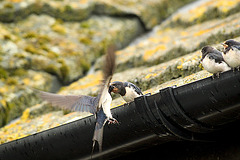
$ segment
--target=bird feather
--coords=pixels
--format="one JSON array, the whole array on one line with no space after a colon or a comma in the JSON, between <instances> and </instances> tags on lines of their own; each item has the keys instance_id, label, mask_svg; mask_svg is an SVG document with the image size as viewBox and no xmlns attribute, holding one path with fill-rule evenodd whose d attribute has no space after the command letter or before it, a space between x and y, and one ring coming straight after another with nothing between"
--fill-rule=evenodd
<instances>
[{"instance_id":1,"label":"bird feather","mask_svg":"<svg viewBox=\"0 0 240 160\"><path fill-rule=\"evenodd\" d=\"M39 96L40 97L44 100L50 103L54 106L61 107L59 108L70 110L72 111L87 112L94 114L95 114L96 110L96 107L95 109L97 99L98 98L84 95L60 95L52 93L36 90Z\"/></svg>"}]
</instances>

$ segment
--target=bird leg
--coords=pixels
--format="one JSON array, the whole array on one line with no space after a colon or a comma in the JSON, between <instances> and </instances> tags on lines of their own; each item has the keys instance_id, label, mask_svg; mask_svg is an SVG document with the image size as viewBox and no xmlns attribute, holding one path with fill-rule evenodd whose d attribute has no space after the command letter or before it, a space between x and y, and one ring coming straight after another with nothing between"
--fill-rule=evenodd
<instances>
[{"instance_id":1,"label":"bird leg","mask_svg":"<svg viewBox=\"0 0 240 160\"><path fill-rule=\"evenodd\" d=\"M108 124L119 124L119 122L114 118L109 118L108 120Z\"/></svg>"},{"instance_id":2,"label":"bird leg","mask_svg":"<svg viewBox=\"0 0 240 160\"><path fill-rule=\"evenodd\" d=\"M212 76L213 79L221 77L220 76L220 72L216 73L215 72Z\"/></svg>"},{"instance_id":3,"label":"bird leg","mask_svg":"<svg viewBox=\"0 0 240 160\"><path fill-rule=\"evenodd\" d=\"M131 103L129 102L124 103L127 105L128 105Z\"/></svg>"},{"instance_id":4,"label":"bird leg","mask_svg":"<svg viewBox=\"0 0 240 160\"><path fill-rule=\"evenodd\" d=\"M216 73L217 78L221 77L220 76L220 72Z\"/></svg>"},{"instance_id":5,"label":"bird leg","mask_svg":"<svg viewBox=\"0 0 240 160\"><path fill-rule=\"evenodd\" d=\"M215 79L216 74L215 73L212 75L212 79Z\"/></svg>"},{"instance_id":6,"label":"bird leg","mask_svg":"<svg viewBox=\"0 0 240 160\"><path fill-rule=\"evenodd\" d=\"M239 72L240 70L240 66L238 66L236 67Z\"/></svg>"}]
</instances>

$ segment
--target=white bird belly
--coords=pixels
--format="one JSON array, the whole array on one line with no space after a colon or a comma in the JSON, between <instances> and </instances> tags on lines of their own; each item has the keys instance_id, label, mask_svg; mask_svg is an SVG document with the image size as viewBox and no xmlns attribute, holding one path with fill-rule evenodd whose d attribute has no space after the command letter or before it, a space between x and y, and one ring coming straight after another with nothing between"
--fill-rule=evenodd
<instances>
[{"instance_id":1,"label":"white bird belly","mask_svg":"<svg viewBox=\"0 0 240 160\"><path fill-rule=\"evenodd\" d=\"M126 87L126 92L125 96L122 96L122 97L126 102L130 102L134 100L134 98L141 96L138 94L137 93L132 87L128 88L130 87Z\"/></svg>"},{"instance_id":2,"label":"white bird belly","mask_svg":"<svg viewBox=\"0 0 240 160\"><path fill-rule=\"evenodd\" d=\"M108 118L112 118L111 109L110 111L111 106L112 98L110 94L108 93L106 96L106 98L104 102L102 103L102 107L104 112L107 117Z\"/></svg>"},{"instance_id":3,"label":"white bird belly","mask_svg":"<svg viewBox=\"0 0 240 160\"><path fill-rule=\"evenodd\" d=\"M226 62L229 66L234 68L240 66L240 51L234 48L233 50L231 49L225 54L223 54L223 57Z\"/></svg>"},{"instance_id":4,"label":"white bird belly","mask_svg":"<svg viewBox=\"0 0 240 160\"><path fill-rule=\"evenodd\" d=\"M213 73L223 72L231 69L225 62L217 63L216 63L214 59L209 59L209 56L208 55L203 59L202 64L205 70L206 69L208 72Z\"/></svg>"}]
</instances>

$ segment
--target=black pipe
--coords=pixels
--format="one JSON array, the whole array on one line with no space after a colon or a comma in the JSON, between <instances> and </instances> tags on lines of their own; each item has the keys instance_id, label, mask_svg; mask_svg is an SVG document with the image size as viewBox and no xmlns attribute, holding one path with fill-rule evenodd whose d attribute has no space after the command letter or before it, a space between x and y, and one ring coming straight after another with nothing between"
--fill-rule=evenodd
<instances>
[{"instance_id":1,"label":"black pipe","mask_svg":"<svg viewBox=\"0 0 240 160\"><path fill-rule=\"evenodd\" d=\"M104 130L103 153L94 152L93 159L108 159L133 152L140 149L170 141L181 140L181 139L195 141L214 141L227 125L239 119L240 101L240 72L235 72L229 71L220 75L220 79L210 77L188 84L178 87L171 87L160 90L159 93L149 96L143 96L135 99L135 102L112 109L113 116L120 122L120 125L106 125ZM34 134L30 136L0 145L0 160L22 159L26 160L31 159L89 159L91 154L92 138L95 122L94 116L90 116L58 127Z\"/></svg>"}]
</instances>

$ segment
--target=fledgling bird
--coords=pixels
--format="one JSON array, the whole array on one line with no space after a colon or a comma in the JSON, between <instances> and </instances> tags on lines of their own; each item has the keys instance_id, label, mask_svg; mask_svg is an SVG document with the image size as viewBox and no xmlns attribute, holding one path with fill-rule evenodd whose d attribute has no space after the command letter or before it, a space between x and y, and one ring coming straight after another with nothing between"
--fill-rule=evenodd
<instances>
[{"instance_id":1,"label":"fledgling bird","mask_svg":"<svg viewBox=\"0 0 240 160\"><path fill-rule=\"evenodd\" d=\"M202 56L201 61L203 66L208 72L213 73L213 79L215 74L218 78L220 73L220 72L224 72L227 71L231 69L225 62L223 58L222 53L216 49L210 46L206 46L202 48L201 53L202 51Z\"/></svg>"},{"instance_id":2,"label":"fledgling bird","mask_svg":"<svg viewBox=\"0 0 240 160\"><path fill-rule=\"evenodd\" d=\"M232 39L228 39L230 40L227 40L223 43L222 44L224 47L223 58L228 65L234 69L234 68L238 68L236 69L240 70L240 42L238 42Z\"/></svg>"},{"instance_id":3,"label":"fledgling bird","mask_svg":"<svg viewBox=\"0 0 240 160\"><path fill-rule=\"evenodd\" d=\"M111 94L111 92L120 94L124 100L128 103L134 100L134 98L138 97L143 95L142 91L135 85L134 84L129 82L125 82L115 81L116 82L112 82L109 87L109 91Z\"/></svg>"},{"instance_id":4,"label":"fledgling bird","mask_svg":"<svg viewBox=\"0 0 240 160\"><path fill-rule=\"evenodd\" d=\"M39 96L44 100L48 101L50 103L54 106L57 106L63 109L66 109L74 111L84 112L88 112L94 114L96 119L96 123L93 138L93 150L94 148L96 140L98 143L100 153L102 151L103 129L104 126L107 121L110 123L118 123L118 121L114 118L113 118L110 110L110 106L112 101L112 99L111 95L109 91L109 85L114 71L115 65L115 50L113 46L110 46L108 49L105 61L105 65L103 69L104 75L104 79L99 93L97 97L88 96L84 95L60 95L41 91L37 91Z\"/></svg>"}]
</instances>

